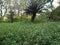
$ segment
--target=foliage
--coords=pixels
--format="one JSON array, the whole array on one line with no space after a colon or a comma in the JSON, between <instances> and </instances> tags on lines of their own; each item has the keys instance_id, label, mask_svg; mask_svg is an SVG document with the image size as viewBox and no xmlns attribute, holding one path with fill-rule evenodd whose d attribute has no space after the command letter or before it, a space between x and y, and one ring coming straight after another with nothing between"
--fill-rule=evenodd
<instances>
[{"instance_id":1,"label":"foliage","mask_svg":"<svg viewBox=\"0 0 60 45\"><path fill-rule=\"evenodd\" d=\"M48 22L49 13L40 13L40 15L38 17L37 15L35 21L38 22Z\"/></svg>"},{"instance_id":2,"label":"foliage","mask_svg":"<svg viewBox=\"0 0 60 45\"><path fill-rule=\"evenodd\" d=\"M53 14L49 17L54 21L60 21L60 6L58 7L50 13L52 13Z\"/></svg>"}]
</instances>

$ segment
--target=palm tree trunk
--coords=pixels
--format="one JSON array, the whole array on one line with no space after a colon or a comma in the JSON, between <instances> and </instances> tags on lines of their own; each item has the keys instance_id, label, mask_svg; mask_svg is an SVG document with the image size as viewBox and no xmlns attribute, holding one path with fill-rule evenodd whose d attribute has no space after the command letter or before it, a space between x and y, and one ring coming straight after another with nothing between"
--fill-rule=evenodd
<instances>
[{"instance_id":1,"label":"palm tree trunk","mask_svg":"<svg viewBox=\"0 0 60 45\"><path fill-rule=\"evenodd\" d=\"M36 13L33 13L31 21L33 22L36 16Z\"/></svg>"}]
</instances>

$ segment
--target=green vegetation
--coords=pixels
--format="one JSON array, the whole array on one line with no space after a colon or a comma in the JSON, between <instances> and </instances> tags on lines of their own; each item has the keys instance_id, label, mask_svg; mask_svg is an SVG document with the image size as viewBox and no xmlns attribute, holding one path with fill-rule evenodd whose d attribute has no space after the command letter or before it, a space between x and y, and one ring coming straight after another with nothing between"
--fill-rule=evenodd
<instances>
[{"instance_id":1,"label":"green vegetation","mask_svg":"<svg viewBox=\"0 0 60 45\"><path fill-rule=\"evenodd\" d=\"M60 21L60 7L59 5L56 9L51 12L53 14L49 16L51 17L50 18L54 21Z\"/></svg>"},{"instance_id":2,"label":"green vegetation","mask_svg":"<svg viewBox=\"0 0 60 45\"><path fill-rule=\"evenodd\" d=\"M1 7L0 12L0 45L60 45L60 6L59 6L55 9L53 9L53 1L55 0L1 0L0 3L0 9ZM49 3L48 2L50 3L49 6L45 4ZM50 8L51 10L52 11L49 10ZM5 8L5 12L4 10Z\"/></svg>"},{"instance_id":3,"label":"green vegetation","mask_svg":"<svg viewBox=\"0 0 60 45\"><path fill-rule=\"evenodd\" d=\"M0 45L60 45L60 22L43 22L45 23L37 22L33 23L29 21L25 20L26 21L23 20L19 22L9 23L0 23Z\"/></svg>"}]
</instances>

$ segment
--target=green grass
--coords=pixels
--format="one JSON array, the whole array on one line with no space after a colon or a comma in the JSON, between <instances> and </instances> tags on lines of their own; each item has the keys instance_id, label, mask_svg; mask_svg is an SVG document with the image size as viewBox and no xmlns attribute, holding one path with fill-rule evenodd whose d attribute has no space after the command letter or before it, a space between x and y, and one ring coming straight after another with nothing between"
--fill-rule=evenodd
<instances>
[{"instance_id":1,"label":"green grass","mask_svg":"<svg viewBox=\"0 0 60 45\"><path fill-rule=\"evenodd\" d=\"M14 19L14 22L12 23L4 21L6 22L0 22L0 45L60 45L60 22L49 22L47 17L49 16L47 15L39 15L41 16L37 16L34 22L29 21L32 19L29 18L28 20L26 17L18 18Z\"/></svg>"},{"instance_id":2,"label":"green grass","mask_svg":"<svg viewBox=\"0 0 60 45\"><path fill-rule=\"evenodd\" d=\"M34 23L36 22L33 23L29 21L19 21L21 22L7 23L0 23L0 45L60 45L60 22L42 22L44 23L40 22L38 22Z\"/></svg>"}]
</instances>

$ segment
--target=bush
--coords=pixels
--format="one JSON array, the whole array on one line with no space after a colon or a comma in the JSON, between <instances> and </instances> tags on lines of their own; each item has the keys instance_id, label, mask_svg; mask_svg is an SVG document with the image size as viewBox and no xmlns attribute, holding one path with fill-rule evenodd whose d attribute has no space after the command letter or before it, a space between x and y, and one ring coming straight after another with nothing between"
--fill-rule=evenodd
<instances>
[{"instance_id":1,"label":"bush","mask_svg":"<svg viewBox=\"0 0 60 45\"><path fill-rule=\"evenodd\" d=\"M45 13L40 13L40 15L38 17L37 15L35 21L36 21L39 22L37 21L42 22L47 22L48 20L49 14Z\"/></svg>"}]
</instances>

